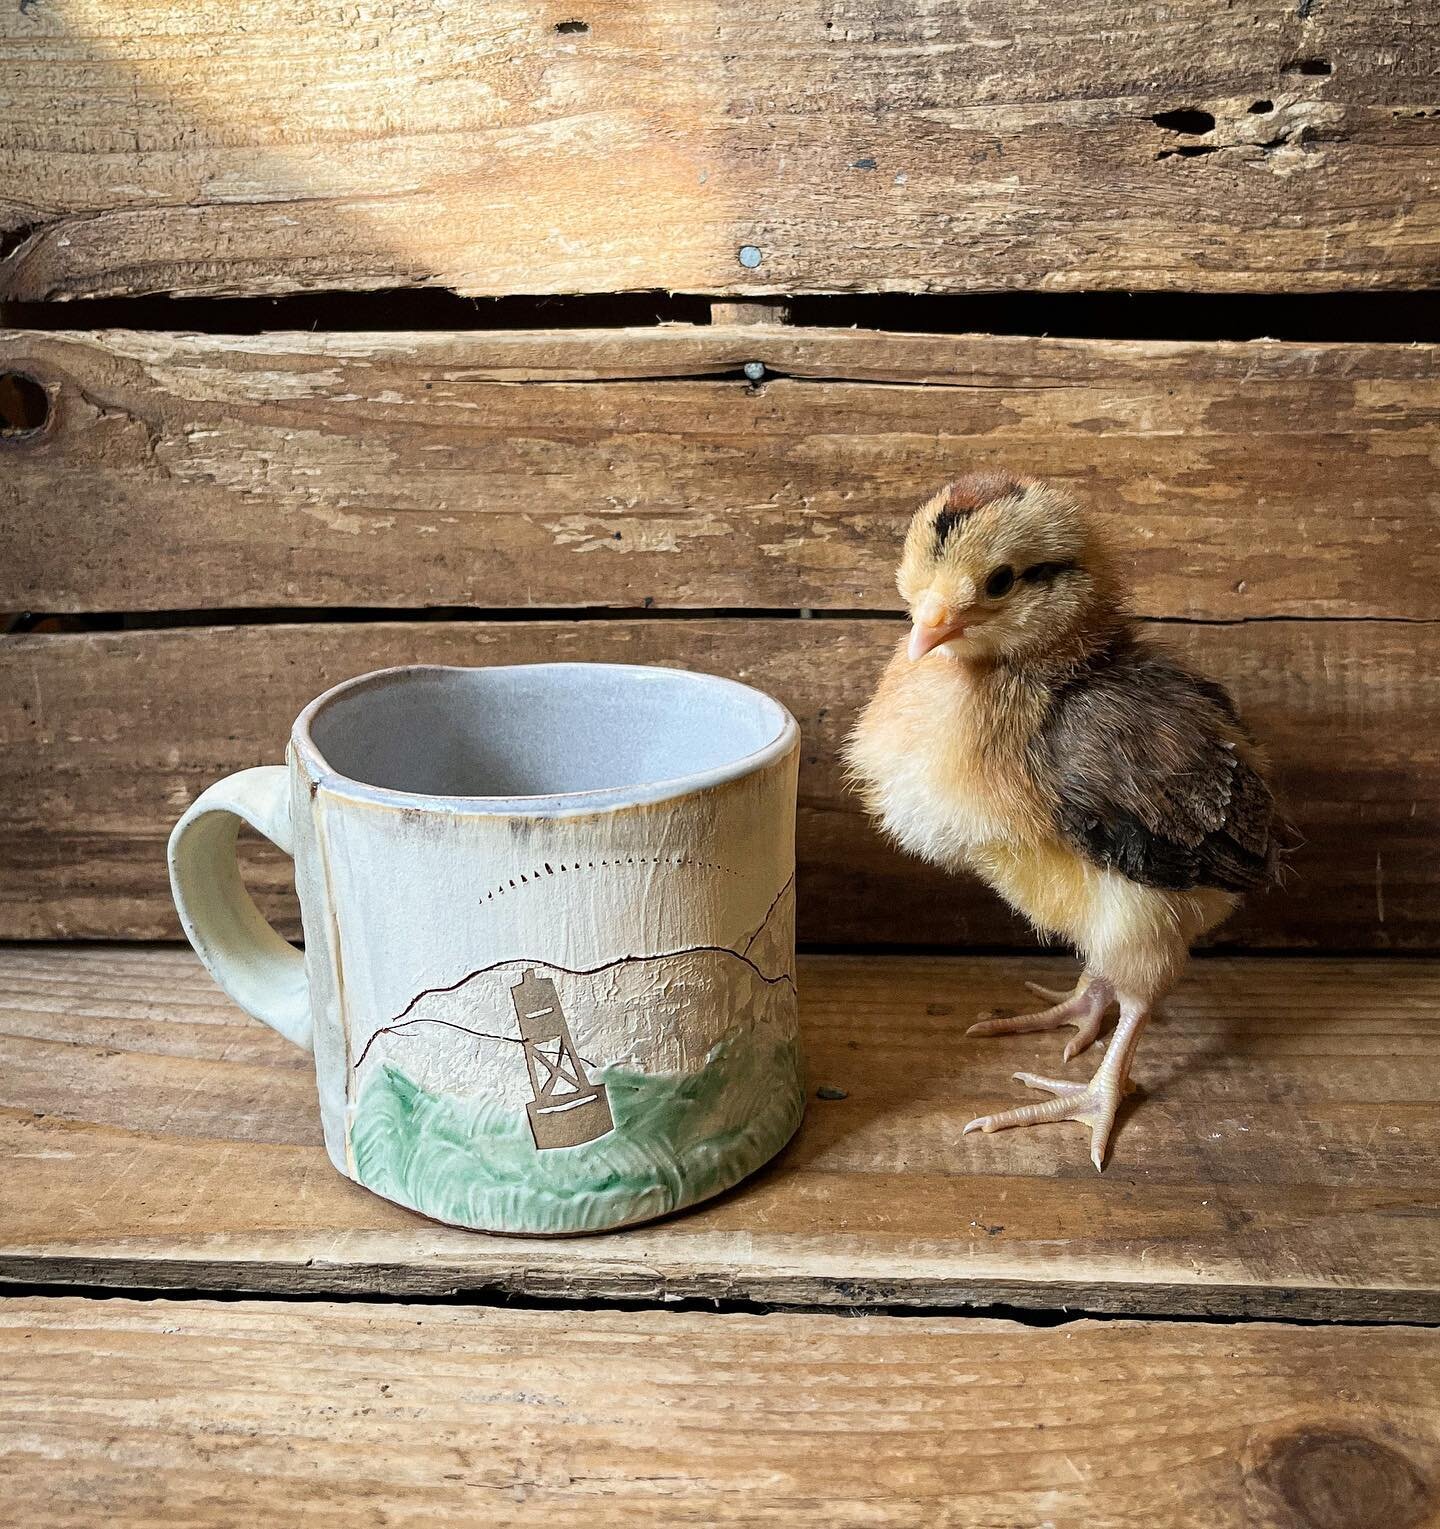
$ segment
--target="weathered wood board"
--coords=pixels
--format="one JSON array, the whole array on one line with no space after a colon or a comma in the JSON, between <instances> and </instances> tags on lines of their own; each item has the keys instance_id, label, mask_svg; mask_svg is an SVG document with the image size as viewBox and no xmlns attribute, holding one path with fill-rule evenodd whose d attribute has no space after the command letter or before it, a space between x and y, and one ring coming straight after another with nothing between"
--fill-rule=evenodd
<instances>
[{"instance_id":1,"label":"weathered wood board","mask_svg":"<svg viewBox=\"0 0 1440 1529\"><path fill-rule=\"evenodd\" d=\"M963 1029L977 1011L1028 1003L1021 978L1063 982L1070 963L1016 959L806 958L799 973L809 1083L846 1096L812 1100L798 1139L749 1185L683 1216L632 1231L570 1239L506 1239L443 1228L370 1194L334 1173L322 1151L311 1059L225 1001L187 950L75 947L0 951L0 1280L142 1288L439 1293L479 1288L548 1297L741 1298L792 1305L948 1307L999 1302L1120 1312L1311 1316L1355 1320L1440 1320L1440 1216L1434 1170L1440 1139L1440 962L1201 960L1143 1041L1134 1074L1141 1091L1120 1121L1106 1173L1095 1174L1077 1125L962 1137L965 1121L1021 1093L1010 1072L1061 1068L1062 1035L967 1039ZM1095 1064L1088 1054L1064 1070L1083 1078Z\"/></svg>"},{"instance_id":2,"label":"weathered wood board","mask_svg":"<svg viewBox=\"0 0 1440 1529\"><path fill-rule=\"evenodd\" d=\"M890 620L729 619L291 624L21 636L0 639L0 859L0 932L9 937L179 937L164 867L164 842L174 820L204 785L237 768L280 760L291 722L306 701L342 678L402 661L477 664L582 659L673 664L732 675L776 693L800 719L803 736L800 812L800 936L810 941L960 945L1026 943L1026 929L980 886L934 872L882 844L842 781L837 750L904 627ZM1440 933L1440 624L1381 621L1283 621L1158 626L1173 646L1227 682L1272 749L1286 802L1305 837L1289 888L1255 899L1221 937L1255 945L1434 949ZM274 855L258 867L255 883L267 912L290 916L289 863Z\"/></svg>"},{"instance_id":3,"label":"weathered wood board","mask_svg":"<svg viewBox=\"0 0 1440 1529\"><path fill-rule=\"evenodd\" d=\"M13 1522L39 1529L91 1525L471 1524L579 1529L624 1524L826 1525L966 1529L1045 1523L1127 1529L1287 1529L1301 1525L1410 1529L1430 1523L1440 1484L1440 1332L1082 1321L1039 1330L1004 1321L818 1315L506 1310L350 1303L190 1302L21 1298L0 1305L0 1465Z\"/></svg>"},{"instance_id":4,"label":"weathered wood board","mask_svg":"<svg viewBox=\"0 0 1440 1529\"><path fill-rule=\"evenodd\" d=\"M1434 110L1437 38L1424 13L1376 0L1341 7L1266 0L1238 8L1204 0L1120 13L1103 0L1057 9L1015 3L719 7L697 0L574 9L450 0L416 6L376 0L345 7L305 0L279 11L244 0L70 0L7 6L0 21L0 73L8 84L0 137L0 298L41 299L157 291L212 293L434 285L474 294L662 289L722 293L876 290L1116 289L1258 291L1429 286L1440 264L1440 122Z\"/></svg>"},{"instance_id":5,"label":"weathered wood board","mask_svg":"<svg viewBox=\"0 0 1440 1529\"><path fill-rule=\"evenodd\" d=\"M893 609L893 570L907 517L935 486L962 470L1003 465L1066 483L1105 516L1135 573L1138 610L1157 616L1440 616L1440 346L1131 343L783 330L773 327L571 332L226 337L120 333L0 333L0 367L33 376L51 391L53 418L47 430L0 448L0 607L54 612L295 606L613 606ZM754 359L779 376L758 388L705 375L737 371Z\"/></svg>"}]
</instances>

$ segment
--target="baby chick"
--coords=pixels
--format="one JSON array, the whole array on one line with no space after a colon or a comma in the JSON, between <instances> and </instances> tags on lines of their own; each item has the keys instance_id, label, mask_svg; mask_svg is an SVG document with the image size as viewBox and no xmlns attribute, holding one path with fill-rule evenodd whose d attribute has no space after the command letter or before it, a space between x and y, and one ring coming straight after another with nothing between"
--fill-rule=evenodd
<instances>
[{"instance_id":1,"label":"baby chick","mask_svg":"<svg viewBox=\"0 0 1440 1529\"><path fill-rule=\"evenodd\" d=\"M847 744L847 763L870 812L903 848L946 869L974 871L1041 931L1066 937L1084 957L1084 971L1068 996L1030 987L1053 1004L1039 1013L984 1020L967 1033L983 1035L1077 1027L1063 1054L1067 1061L1094 1043L1113 1004L1120 1010L1114 1039L1089 1084L1016 1073L1017 1080L1054 1098L971 1121L965 1133L1067 1119L1090 1128L1092 1161L1099 1170L1139 1038L1154 1006L1179 978L1194 940L1223 920L1246 892L1274 880L1278 860L1274 806L1264 759L1225 690L1151 645L1124 612L1121 586L1099 531L1067 494L1035 481L997 474L959 478L922 505L910 525L896 582L914 621Z\"/></svg>"}]
</instances>

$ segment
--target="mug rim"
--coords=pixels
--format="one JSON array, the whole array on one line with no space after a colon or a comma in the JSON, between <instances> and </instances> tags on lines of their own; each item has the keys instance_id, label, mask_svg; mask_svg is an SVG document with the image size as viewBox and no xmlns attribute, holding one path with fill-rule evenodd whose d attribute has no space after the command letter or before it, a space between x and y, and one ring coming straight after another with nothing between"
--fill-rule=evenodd
<instances>
[{"instance_id":1,"label":"mug rim","mask_svg":"<svg viewBox=\"0 0 1440 1529\"><path fill-rule=\"evenodd\" d=\"M689 668L603 662L539 662L531 664L464 665L414 664L389 666L341 681L307 703L291 729L291 747L314 784L350 800L372 805L464 815L554 817L622 810L627 807L662 803L720 786L762 770L798 748L800 727L786 706L768 693L739 681ZM774 737L759 749L707 769L637 784L533 795L441 795L373 785L345 774L330 763L312 737L311 726L323 710L348 693L398 683L420 675L498 673L535 670L609 671L613 673L680 676L705 688L731 690L757 701L773 715L778 729Z\"/></svg>"}]
</instances>

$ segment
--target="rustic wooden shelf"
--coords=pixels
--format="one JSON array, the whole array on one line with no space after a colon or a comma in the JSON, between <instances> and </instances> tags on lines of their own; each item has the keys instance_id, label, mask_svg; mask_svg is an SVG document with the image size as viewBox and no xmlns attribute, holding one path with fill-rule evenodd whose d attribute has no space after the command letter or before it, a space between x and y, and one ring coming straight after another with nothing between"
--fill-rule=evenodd
<instances>
[{"instance_id":1,"label":"rustic wooden shelf","mask_svg":"<svg viewBox=\"0 0 1440 1529\"><path fill-rule=\"evenodd\" d=\"M141 1525L543 1523L551 1529L594 1529L598 1524L933 1525L1302 1526L1407 1529L1426 1522L1440 1455L1440 1331L1086 1321L1039 1329L1002 1321L923 1318L586 1312L557 1325L555 1312L366 1304L15 1299L0 1307L0 1465L11 1523Z\"/></svg>"},{"instance_id":2,"label":"rustic wooden shelf","mask_svg":"<svg viewBox=\"0 0 1440 1529\"><path fill-rule=\"evenodd\" d=\"M1059 1067L1060 1036L966 1040L962 1028L975 1011L1023 1001L1022 976L1064 979L1065 962L1008 959L808 958L801 971L810 1082L847 1097L812 1101L801 1135L768 1171L715 1203L648 1228L580 1239L521 1240L448 1230L380 1200L337 1176L322 1153L310 1060L224 1000L187 950L113 946L0 950L1 1280L89 1286L432 1296L461 1289L549 1297L728 1298L791 1306L951 1308L994 1304L1121 1313L1307 1317L1354 1321L1440 1321L1440 1215L1434 1168L1440 1157L1440 961L1202 960L1139 1053L1140 1104L1123 1117L1106 1174L1094 1174L1078 1126L962 1138L969 1117L1017 1097L1012 1070Z\"/></svg>"}]
</instances>

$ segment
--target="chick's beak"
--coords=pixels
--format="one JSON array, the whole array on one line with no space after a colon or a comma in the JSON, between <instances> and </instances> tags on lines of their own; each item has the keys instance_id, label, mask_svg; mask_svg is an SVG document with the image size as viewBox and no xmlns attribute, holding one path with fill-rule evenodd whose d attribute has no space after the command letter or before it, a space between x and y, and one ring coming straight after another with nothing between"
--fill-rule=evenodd
<instances>
[{"instance_id":1,"label":"chick's beak","mask_svg":"<svg viewBox=\"0 0 1440 1529\"><path fill-rule=\"evenodd\" d=\"M955 611L932 591L925 594L914 612L913 624L908 646L908 658L915 663L935 648L952 639L963 636L969 621L969 611Z\"/></svg>"}]
</instances>

